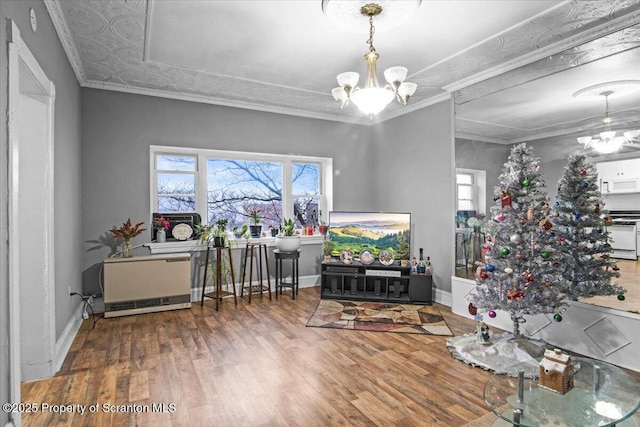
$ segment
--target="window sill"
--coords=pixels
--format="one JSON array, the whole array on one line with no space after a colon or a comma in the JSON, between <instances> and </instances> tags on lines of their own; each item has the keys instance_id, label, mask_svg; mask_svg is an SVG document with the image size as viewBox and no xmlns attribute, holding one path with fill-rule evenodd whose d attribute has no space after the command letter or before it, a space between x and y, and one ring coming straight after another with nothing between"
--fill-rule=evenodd
<instances>
[{"instance_id":1,"label":"window sill","mask_svg":"<svg viewBox=\"0 0 640 427\"><path fill-rule=\"evenodd\" d=\"M202 251L206 250L207 245L199 240L175 241L171 240L163 243L152 242L144 245L149 248L151 254L161 254ZM245 249L248 241L254 243L263 243L270 247L275 247L275 237L261 237L263 238L239 239L230 238L231 245L231 249ZM315 235L313 236L301 236L301 245L308 245L321 244L324 239L323 235Z\"/></svg>"}]
</instances>

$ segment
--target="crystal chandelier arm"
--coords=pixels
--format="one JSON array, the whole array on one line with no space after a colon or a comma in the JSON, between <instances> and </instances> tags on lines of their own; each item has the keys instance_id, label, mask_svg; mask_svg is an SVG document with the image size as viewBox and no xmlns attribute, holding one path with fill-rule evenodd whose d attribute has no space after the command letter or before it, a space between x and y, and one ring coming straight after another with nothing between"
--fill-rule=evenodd
<instances>
[{"instance_id":1,"label":"crystal chandelier arm","mask_svg":"<svg viewBox=\"0 0 640 427\"><path fill-rule=\"evenodd\" d=\"M409 98L416 92L417 86L415 83L408 82L404 82L399 86L398 91L398 96L400 100L403 105L407 105Z\"/></svg>"},{"instance_id":2,"label":"crystal chandelier arm","mask_svg":"<svg viewBox=\"0 0 640 427\"><path fill-rule=\"evenodd\" d=\"M340 106L341 111L344 107L344 106L348 104L349 98L345 90L341 87L337 87L333 89L332 90L332 94L334 98L340 105Z\"/></svg>"},{"instance_id":3,"label":"crystal chandelier arm","mask_svg":"<svg viewBox=\"0 0 640 427\"><path fill-rule=\"evenodd\" d=\"M345 72L338 75L337 78L338 83L342 89L346 92L348 97L352 91L356 86L358 82L359 78L359 74L355 72Z\"/></svg>"}]
</instances>

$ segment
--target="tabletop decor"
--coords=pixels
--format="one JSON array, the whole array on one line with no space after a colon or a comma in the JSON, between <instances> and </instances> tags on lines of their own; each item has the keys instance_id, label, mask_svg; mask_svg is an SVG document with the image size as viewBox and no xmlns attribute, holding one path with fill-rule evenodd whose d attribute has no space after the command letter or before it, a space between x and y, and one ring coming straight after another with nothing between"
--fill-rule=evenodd
<instances>
[{"instance_id":1,"label":"tabletop decor","mask_svg":"<svg viewBox=\"0 0 640 427\"><path fill-rule=\"evenodd\" d=\"M164 243L166 240L166 231L169 229L170 225L169 221L164 218L165 217L160 216L153 219L152 225L156 231L156 243Z\"/></svg>"},{"instance_id":2,"label":"tabletop decor","mask_svg":"<svg viewBox=\"0 0 640 427\"><path fill-rule=\"evenodd\" d=\"M113 238L119 238L124 240L122 249L121 254L123 258L128 258L133 255L132 251L131 240L135 237L142 233L145 229L140 227L145 223L142 222L132 225L130 218L125 222L123 223L121 227L117 228L115 227L109 230Z\"/></svg>"}]
</instances>

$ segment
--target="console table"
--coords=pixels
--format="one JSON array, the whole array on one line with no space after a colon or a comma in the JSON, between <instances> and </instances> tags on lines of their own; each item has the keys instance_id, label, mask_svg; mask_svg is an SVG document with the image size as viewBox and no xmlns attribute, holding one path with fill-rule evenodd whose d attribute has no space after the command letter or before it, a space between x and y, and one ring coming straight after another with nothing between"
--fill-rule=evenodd
<instances>
[{"instance_id":1,"label":"console table","mask_svg":"<svg viewBox=\"0 0 640 427\"><path fill-rule=\"evenodd\" d=\"M541 387L536 378L520 378L497 374L490 379L484 388L484 399L490 409L500 418L495 425L535 426L550 425L575 426L637 426L632 416L640 407L640 387L634 378L621 369L601 361L578 357L574 357L572 362L574 369L574 387L564 395Z\"/></svg>"},{"instance_id":2,"label":"console table","mask_svg":"<svg viewBox=\"0 0 640 427\"><path fill-rule=\"evenodd\" d=\"M391 302L404 303L432 304L432 276L428 274L411 274L411 267L403 267L397 264L385 266L376 261L368 265L355 261L350 264L346 264L333 260L329 262L323 262L321 266L321 298Z\"/></svg>"}]
</instances>

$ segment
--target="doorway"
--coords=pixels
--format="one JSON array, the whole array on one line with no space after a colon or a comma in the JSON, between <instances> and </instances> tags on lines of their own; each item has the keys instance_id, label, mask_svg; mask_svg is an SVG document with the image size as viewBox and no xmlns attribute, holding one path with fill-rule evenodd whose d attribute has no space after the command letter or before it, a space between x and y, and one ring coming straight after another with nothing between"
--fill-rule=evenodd
<instances>
[{"instance_id":1,"label":"doorway","mask_svg":"<svg viewBox=\"0 0 640 427\"><path fill-rule=\"evenodd\" d=\"M55 88L21 38L19 30L13 21L8 21L9 60L8 137L9 151L8 155L9 271L9 359L11 401L20 402L20 382L53 376L54 372L55 324L55 289L53 232L54 198L53 192L54 164L54 137L53 133ZM12 414L14 423L20 424L16 414Z\"/></svg>"}]
</instances>

